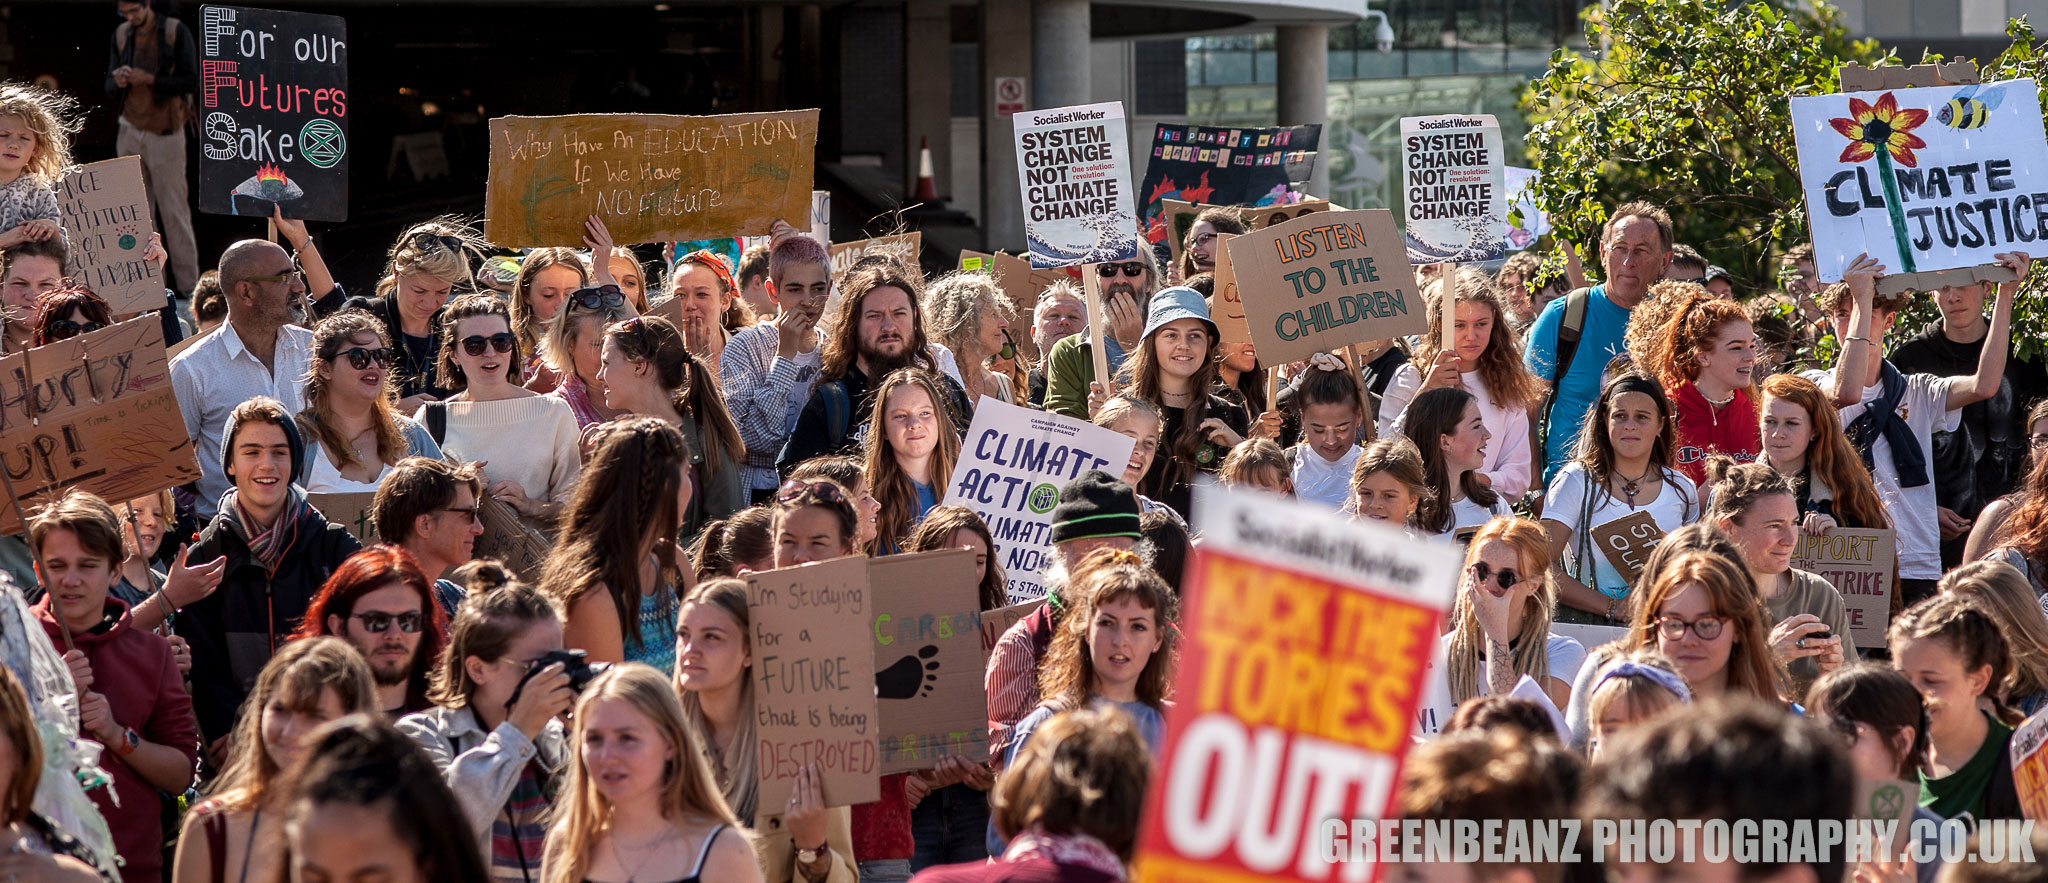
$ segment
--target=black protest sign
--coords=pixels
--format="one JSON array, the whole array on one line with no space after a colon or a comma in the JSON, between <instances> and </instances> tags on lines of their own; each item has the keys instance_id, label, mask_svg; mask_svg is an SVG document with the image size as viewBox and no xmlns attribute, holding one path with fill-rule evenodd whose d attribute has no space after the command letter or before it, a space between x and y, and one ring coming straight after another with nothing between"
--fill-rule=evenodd
<instances>
[{"instance_id":1,"label":"black protest sign","mask_svg":"<svg viewBox=\"0 0 2048 883\"><path fill-rule=\"evenodd\" d=\"M1313 172L1321 129L1320 125L1267 128L1240 128L1161 124L1157 126L1137 204L1147 229L1146 239L1157 244L1168 236L1163 215L1166 200L1173 199L1193 203L1258 207L1275 205L1295 185L1307 181Z\"/></svg>"},{"instance_id":2,"label":"black protest sign","mask_svg":"<svg viewBox=\"0 0 2048 883\"><path fill-rule=\"evenodd\" d=\"M198 113L201 129L199 208L207 213L268 217L278 208L286 218L342 222L348 215L348 118L346 25L341 17L240 7L202 6L199 33L200 78Z\"/></svg>"}]
</instances>

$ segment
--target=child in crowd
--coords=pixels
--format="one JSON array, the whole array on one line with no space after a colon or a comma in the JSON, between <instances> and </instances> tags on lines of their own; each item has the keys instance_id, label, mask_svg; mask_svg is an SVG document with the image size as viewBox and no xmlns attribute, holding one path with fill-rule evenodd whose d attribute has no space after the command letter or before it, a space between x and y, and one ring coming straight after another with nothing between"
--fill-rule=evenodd
<instances>
[{"instance_id":1,"label":"child in crowd","mask_svg":"<svg viewBox=\"0 0 2048 883\"><path fill-rule=\"evenodd\" d=\"M2011 665L2007 645L1992 615L1977 598L1943 593L1913 606L1892 622L1888 635L1894 666L1907 677L1925 698L1928 713L1929 763L1920 776L1920 804L1945 818L1968 817L1975 820L2020 818L2020 809L2009 755L2012 730L2022 719L2001 700L1998 689Z\"/></svg>"},{"instance_id":2,"label":"child in crowd","mask_svg":"<svg viewBox=\"0 0 2048 883\"><path fill-rule=\"evenodd\" d=\"M0 249L12 248L25 242L62 238L60 212L55 190L61 172L72 165L69 138L81 125L71 114L76 102L56 91L18 83L0 84Z\"/></svg>"},{"instance_id":3,"label":"child in crowd","mask_svg":"<svg viewBox=\"0 0 2048 883\"><path fill-rule=\"evenodd\" d=\"M1225 484L1247 486L1282 495L1294 495L1295 487L1290 474L1290 458L1296 449L1283 450L1271 439L1256 438L1246 440L1233 447L1225 459L1217 477Z\"/></svg>"},{"instance_id":4,"label":"child in crowd","mask_svg":"<svg viewBox=\"0 0 2048 883\"><path fill-rule=\"evenodd\" d=\"M1411 530L1420 504L1431 495L1422 459L1414 443L1402 436L1396 435L1373 442L1364 449L1353 471L1351 482L1351 499L1348 507L1354 518L1376 521L1404 531Z\"/></svg>"},{"instance_id":5,"label":"child in crowd","mask_svg":"<svg viewBox=\"0 0 2048 883\"><path fill-rule=\"evenodd\" d=\"M1606 665L1596 678L1588 704L1591 729L1589 742L1594 758L1598 758L1603 747L1617 738L1624 730L1648 720L1668 709L1691 703L1691 692L1669 658L1658 652L1642 650Z\"/></svg>"},{"instance_id":6,"label":"child in crowd","mask_svg":"<svg viewBox=\"0 0 2048 883\"><path fill-rule=\"evenodd\" d=\"M1480 412L1476 396L1459 388L1438 388L1421 393L1407 410L1401 433L1417 443L1430 493L1420 504L1414 521L1422 533L1442 540L1463 543L1488 519L1509 513L1505 500L1488 486L1477 470L1484 464L1491 435Z\"/></svg>"},{"instance_id":7,"label":"child in crowd","mask_svg":"<svg viewBox=\"0 0 2048 883\"><path fill-rule=\"evenodd\" d=\"M1349 479L1361 453L1360 440L1371 438L1370 408L1357 374L1346 367L1344 360L1324 352L1310 357L1308 370L1297 387L1293 401L1300 413L1301 442L1287 451L1290 466L1289 483L1296 497L1340 509L1349 497Z\"/></svg>"}]
</instances>

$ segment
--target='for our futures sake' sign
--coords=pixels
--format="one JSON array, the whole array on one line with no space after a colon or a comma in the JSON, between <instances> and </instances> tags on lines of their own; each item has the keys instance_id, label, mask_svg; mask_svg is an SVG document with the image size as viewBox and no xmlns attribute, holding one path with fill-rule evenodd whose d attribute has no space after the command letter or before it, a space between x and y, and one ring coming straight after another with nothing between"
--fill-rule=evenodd
<instances>
[{"instance_id":1,"label":"'for our futures sake' sign","mask_svg":"<svg viewBox=\"0 0 2048 883\"><path fill-rule=\"evenodd\" d=\"M200 10L198 110L202 136L198 204L207 213L267 217L278 211L288 218L336 222L348 219L348 59L346 25L341 17L290 11L207 5Z\"/></svg>"},{"instance_id":2,"label":"'for our futures sake' sign","mask_svg":"<svg viewBox=\"0 0 2048 883\"><path fill-rule=\"evenodd\" d=\"M1138 260L1140 251L1135 202L1130 189L1131 174L1122 102L1106 103L1025 112L1014 116L1018 162L1031 264L1043 268Z\"/></svg>"},{"instance_id":3,"label":"'for our futures sake' sign","mask_svg":"<svg viewBox=\"0 0 2048 883\"><path fill-rule=\"evenodd\" d=\"M1508 247L1504 236L1506 216L1504 153L1500 128L1492 115L1450 115L1401 119L1404 221L1409 258L1412 264L1489 261L1504 258Z\"/></svg>"},{"instance_id":4,"label":"'for our futures sake' sign","mask_svg":"<svg viewBox=\"0 0 2048 883\"><path fill-rule=\"evenodd\" d=\"M1791 98L1790 102L1818 272L1822 281L1840 281L1845 268L1860 254L1867 253L1894 274L1973 267L1995 263L1995 255L2016 250L2041 252L2034 242L2048 238L2048 153L2035 81L2015 80L1984 84L1911 88Z\"/></svg>"}]
</instances>

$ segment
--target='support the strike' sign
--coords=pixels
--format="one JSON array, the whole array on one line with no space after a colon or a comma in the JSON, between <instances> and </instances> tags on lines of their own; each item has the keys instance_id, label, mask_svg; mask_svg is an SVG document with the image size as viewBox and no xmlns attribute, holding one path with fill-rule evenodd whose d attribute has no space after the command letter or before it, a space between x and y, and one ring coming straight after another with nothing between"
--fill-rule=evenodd
<instances>
[{"instance_id":1,"label":"'support the strike' sign","mask_svg":"<svg viewBox=\"0 0 2048 883\"><path fill-rule=\"evenodd\" d=\"M1792 556L1791 567L1817 574L1834 586L1842 595L1854 640L1859 647L1885 647L1896 562L1895 532L1887 529L1857 529L1836 527L1818 536L1802 534Z\"/></svg>"},{"instance_id":2,"label":"'support the strike' sign","mask_svg":"<svg viewBox=\"0 0 2048 883\"><path fill-rule=\"evenodd\" d=\"M208 213L268 217L279 209L286 218L336 222L348 219L348 100L346 25L341 16L212 5L201 8L197 115L202 129L198 207Z\"/></svg>"},{"instance_id":3,"label":"'support the strike' sign","mask_svg":"<svg viewBox=\"0 0 2048 883\"><path fill-rule=\"evenodd\" d=\"M870 561L868 581L873 597L874 683L879 713L880 774L933 768L942 757L954 756L984 761L990 750L983 675L986 659L980 628L979 573L973 551L950 549L928 553L890 555Z\"/></svg>"},{"instance_id":4,"label":"'support the strike' sign","mask_svg":"<svg viewBox=\"0 0 2048 883\"><path fill-rule=\"evenodd\" d=\"M1194 515L1206 542L1196 547L1182 599L1183 644L1176 667L1176 703L1166 711L1165 733L1145 807L1135 879L1142 882L1255 879L1366 881L1374 872L1372 862L1327 863L1318 840L1325 819L1382 819L1391 809L1428 660L1454 589L1461 557L1449 546L1413 542L1396 531L1348 521L1336 512L1258 494L1197 486Z\"/></svg>"},{"instance_id":5,"label":"'support the strike' sign","mask_svg":"<svg viewBox=\"0 0 2048 883\"><path fill-rule=\"evenodd\" d=\"M25 508L71 489L85 490L111 501L127 500L196 480L200 472L171 381L159 316L152 313L94 332L0 358L0 460ZM12 507L0 506L0 532L18 533L22 527Z\"/></svg>"},{"instance_id":6,"label":"'support the strike' sign","mask_svg":"<svg viewBox=\"0 0 2048 883\"><path fill-rule=\"evenodd\" d=\"M1790 103L1819 279L1839 282L1846 267L1860 254L1867 253L1893 274L1972 267L1995 263L1996 253L2044 250L2032 243L2048 237L2048 149L2034 80L2012 80L1997 83L1909 88L1791 98Z\"/></svg>"},{"instance_id":7,"label":"'support the strike' sign","mask_svg":"<svg viewBox=\"0 0 2048 883\"><path fill-rule=\"evenodd\" d=\"M753 666L760 807L786 807L797 776L806 764L817 764L822 775L823 799L827 806L857 805L878 800L878 714L873 661L872 614L868 582L868 558L856 555L829 561L747 575Z\"/></svg>"},{"instance_id":8,"label":"'support the strike' sign","mask_svg":"<svg viewBox=\"0 0 2048 883\"><path fill-rule=\"evenodd\" d=\"M1506 210L1503 143L1498 123L1492 115L1450 115L1401 119L1404 222L1409 260L1415 264L1492 261L1505 257L1507 245L1505 238Z\"/></svg>"},{"instance_id":9,"label":"'support the strike' sign","mask_svg":"<svg viewBox=\"0 0 2048 883\"><path fill-rule=\"evenodd\" d=\"M1312 213L1277 226L1233 238L1226 245L1252 339L1262 363L1275 365L1301 360L1313 354L1371 340L1427 332L1427 313L1392 214L1384 209Z\"/></svg>"},{"instance_id":10,"label":"'support the strike' sign","mask_svg":"<svg viewBox=\"0 0 2048 883\"><path fill-rule=\"evenodd\" d=\"M979 402L957 464L949 480L944 504L971 507L988 525L1008 582L1009 601L1017 603L1047 595L1040 576L1050 561L1051 514L1057 504L1060 488L1085 471L1099 469L1121 477L1136 443L1130 437L1068 417L1007 404L985 396Z\"/></svg>"},{"instance_id":11,"label":"'support the strike' sign","mask_svg":"<svg viewBox=\"0 0 2048 883\"><path fill-rule=\"evenodd\" d=\"M1140 249L1135 202L1130 190L1131 174L1122 102L1105 103L1023 112L1013 118L1031 265L1044 268L1138 260Z\"/></svg>"},{"instance_id":12,"label":"'support the strike' sign","mask_svg":"<svg viewBox=\"0 0 2048 883\"><path fill-rule=\"evenodd\" d=\"M57 189L63 228L71 246L72 274L107 301L110 314L132 313L165 305L165 284L161 265L141 259L154 229L139 156L126 156L71 168L64 173Z\"/></svg>"},{"instance_id":13,"label":"'support the strike' sign","mask_svg":"<svg viewBox=\"0 0 2048 883\"><path fill-rule=\"evenodd\" d=\"M587 216L599 215L619 244L766 234L774 220L809 218L819 111L812 109L702 117L618 114L494 118L490 122L490 170L486 196L486 236L507 248L581 243Z\"/></svg>"}]
</instances>

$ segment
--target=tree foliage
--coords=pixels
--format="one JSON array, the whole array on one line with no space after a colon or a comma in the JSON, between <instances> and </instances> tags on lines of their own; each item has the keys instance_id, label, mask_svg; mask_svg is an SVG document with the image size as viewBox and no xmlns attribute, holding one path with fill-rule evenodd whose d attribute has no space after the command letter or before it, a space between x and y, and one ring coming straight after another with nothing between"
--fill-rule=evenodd
<instances>
[{"instance_id":1,"label":"tree foliage","mask_svg":"<svg viewBox=\"0 0 2048 883\"><path fill-rule=\"evenodd\" d=\"M1526 145L1540 176L1534 186L1536 199L1561 238L1580 245L1589 269L1595 265L1590 245L1614 205L1641 198L1666 207L1675 218L1679 240L1700 249L1710 261L1729 269L1750 293L1776 285L1775 253L1807 237L1788 96L1837 92L1839 68L1846 63L1898 63L1873 40L1851 40L1835 8L1822 4L1790 11L1760 2L1728 7L1703 0L1619 0L1608 7L1591 6L1585 16L1588 47L1605 47L1597 59L1565 47L1553 54L1548 71L1530 84L1522 103L1531 126Z\"/></svg>"}]
</instances>

